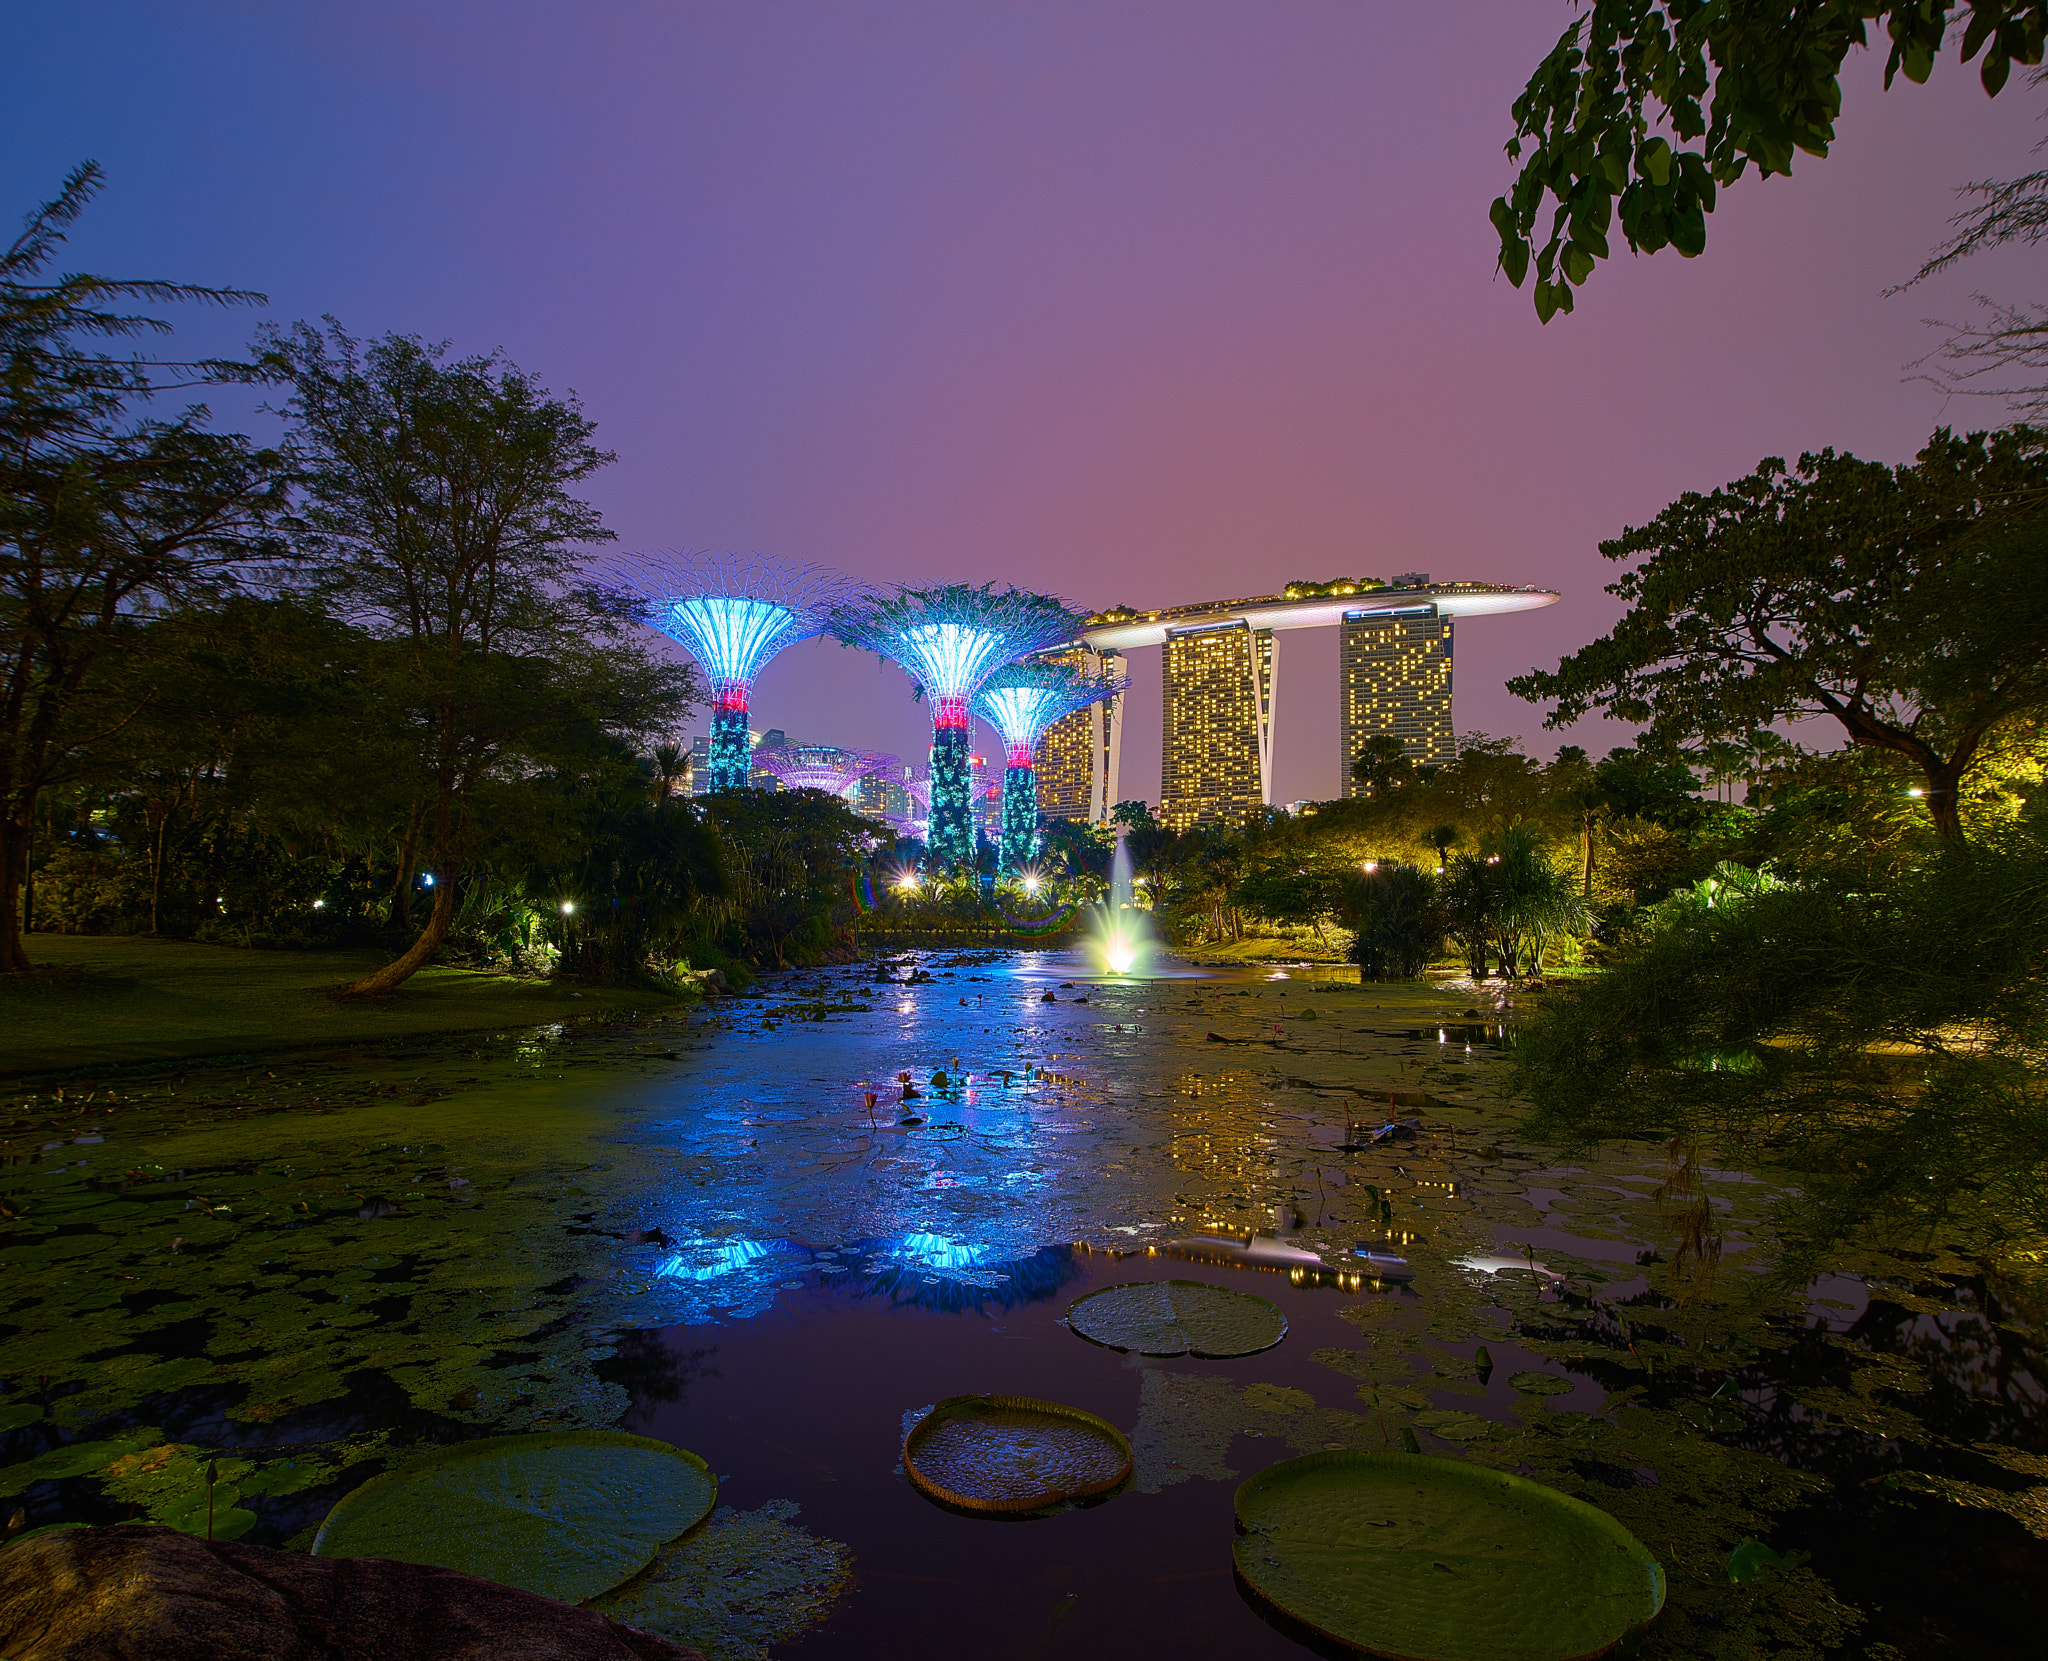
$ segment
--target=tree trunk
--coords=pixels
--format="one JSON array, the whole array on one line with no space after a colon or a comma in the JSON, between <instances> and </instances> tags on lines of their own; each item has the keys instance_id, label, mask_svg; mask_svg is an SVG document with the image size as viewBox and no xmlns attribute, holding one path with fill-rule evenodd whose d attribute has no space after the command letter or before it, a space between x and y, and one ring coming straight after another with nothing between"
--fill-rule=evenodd
<instances>
[{"instance_id":1,"label":"tree trunk","mask_svg":"<svg viewBox=\"0 0 2048 1661\"><path fill-rule=\"evenodd\" d=\"M449 931L454 916L456 884L452 873L437 874L434 903L426 926L414 944L399 958L365 978L341 988L341 996L381 996L393 990L429 961Z\"/></svg>"},{"instance_id":2,"label":"tree trunk","mask_svg":"<svg viewBox=\"0 0 2048 1661\"><path fill-rule=\"evenodd\" d=\"M27 973L31 968L22 940L21 894L26 879L32 822L26 828L10 817L0 821L0 973Z\"/></svg>"},{"instance_id":3,"label":"tree trunk","mask_svg":"<svg viewBox=\"0 0 2048 1661\"><path fill-rule=\"evenodd\" d=\"M1927 782L1924 799L1936 835L1944 841L1961 843L1966 840L1960 819L1959 796L1960 768L1951 766L1926 770Z\"/></svg>"},{"instance_id":4,"label":"tree trunk","mask_svg":"<svg viewBox=\"0 0 2048 1661\"><path fill-rule=\"evenodd\" d=\"M1596 824L1594 813L1588 812L1583 815L1583 873L1582 892L1585 899L1590 901L1594 869Z\"/></svg>"}]
</instances>

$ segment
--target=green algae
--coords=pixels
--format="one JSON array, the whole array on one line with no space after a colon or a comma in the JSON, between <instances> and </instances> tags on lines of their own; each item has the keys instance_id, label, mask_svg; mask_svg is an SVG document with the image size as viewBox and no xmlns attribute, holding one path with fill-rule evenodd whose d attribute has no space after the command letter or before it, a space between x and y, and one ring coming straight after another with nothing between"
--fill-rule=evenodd
<instances>
[{"instance_id":1,"label":"green algae","mask_svg":"<svg viewBox=\"0 0 2048 1661\"><path fill-rule=\"evenodd\" d=\"M850 1549L796 1526L797 1503L774 1500L747 1513L721 1507L704 1525L658 1551L648 1569L624 1585L591 1600L589 1607L612 1618L691 1646L713 1661L765 1661L770 1645L784 1643L823 1621L854 1582Z\"/></svg>"}]
</instances>

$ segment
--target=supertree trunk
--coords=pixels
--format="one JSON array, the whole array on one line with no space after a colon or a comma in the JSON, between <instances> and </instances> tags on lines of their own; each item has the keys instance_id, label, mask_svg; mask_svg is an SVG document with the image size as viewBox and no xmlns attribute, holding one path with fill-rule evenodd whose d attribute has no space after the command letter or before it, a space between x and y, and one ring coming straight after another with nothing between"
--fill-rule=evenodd
<instances>
[{"instance_id":1,"label":"supertree trunk","mask_svg":"<svg viewBox=\"0 0 2048 1661\"><path fill-rule=\"evenodd\" d=\"M1004 772L1001 841L1001 861L1004 871L1014 873L1028 863L1036 853L1038 814L1038 800L1036 775L1028 750L1021 762L1013 756Z\"/></svg>"},{"instance_id":2,"label":"supertree trunk","mask_svg":"<svg viewBox=\"0 0 2048 1661\"><path fill-rule=\"evenodd\" d=\"M723 793L747 788L751 780L752 754L745 692L742 688L737 694L721 690L713 710L709 746L708 787L709 793Z\"/></svg>"},{"instance_id":3,"label":"supertree trunk","mask_svg":"<svg viewBox=\"0 0 2048 1661\"><path fill-rule=\"evenodd\" d=\"M970 732L963 717L957 724L947 721L944 707L934 728L930 762L930 805L928 846L933 857L949 867L971 867L976 853L971 804Z\"/></svg>"}]
</instances>

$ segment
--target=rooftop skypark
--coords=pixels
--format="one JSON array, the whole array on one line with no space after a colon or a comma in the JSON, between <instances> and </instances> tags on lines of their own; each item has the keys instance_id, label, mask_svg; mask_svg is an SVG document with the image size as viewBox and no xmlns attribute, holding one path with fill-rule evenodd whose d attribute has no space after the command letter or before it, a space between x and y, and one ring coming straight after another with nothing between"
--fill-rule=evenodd
<instances>
[{"instance_id":1,"label":"rooftop skypark","mask_svg":"<svg viewBox=\"0 0 2048 1661\"><path fill-rule=\"evenodd\" d=\"M898 591L852 602L836 611L829 626L836 638L894 661L911 675L933 710L929 846L935 858L948 865L971 864L975 849L970 792L970 706L976 694L1003 666L1077 638L1084 619L1057 598L1026 592L960 584Z\"/></svg>"},{"instance_id":2,"label":"rooftop skypark","mask_svg":"<svg viewBox=\"0 0 2048 1661\"><path fill-rule=\"evenodd\" d=\"M641 620L683 646L699 661L713 693L707 788L714 793L747 788L753 757L747 721L752 683L768 660L786 647L825 632L827 615L861 595L859 584L815 564L798 566L753 555L646 555L627 579L646 603Z\"/></svg>"},{"instance_id":3,"label":"rooftop skypark","mask_svg":"<svg viewBox=\"0 0 2048 1661\"><path fill-rule=\"evenodd\" d=\"M1022 867L1035 853L1039 810L1035 752L1045 732L1066 715L1124 691L1129 678L1089 675L1073 664L1027 661L996 671L974 701L974 711L1002 735L1006 746L1001 843L1002 866L1012 872Z\"/></svg>"}]
</instances>

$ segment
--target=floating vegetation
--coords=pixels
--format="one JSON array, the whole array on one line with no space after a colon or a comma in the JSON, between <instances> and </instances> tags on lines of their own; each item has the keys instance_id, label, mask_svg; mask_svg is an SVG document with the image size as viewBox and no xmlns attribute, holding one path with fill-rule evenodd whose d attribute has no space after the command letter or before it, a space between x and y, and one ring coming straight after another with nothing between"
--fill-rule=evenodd
<instances>
[{"instance_id":1,"label":"floating vegetation","mask_svg":"<svg viewBox=\"0 0 2048 1661\"><path fill-rule=\"evenodd\" d=\"M764 1661L770 1645L786 1642L825 1619L853 1582L852 1555L846 1546L797 1527L798 1504L781 1499L744 1513L720 1507L704 1526L661 1548L644 1571L618 1588L592 1599L588 1607L612 1619L647 1630L697 1649L711 1661Z\"/></svg>"},{"instance_id":2,"label":"floating vegetation","mask_svg":"<svg viewBox=\"0 0 2048 1661\"><path fill-rule=\"evenodd\" d=\"M942 1399L907 1431L903 1446L903 1465L912 1482L930 1497L967 1510L1000 1513L1030 1512L1116 1489L1132 1472L1132 1449L1120 1431L1103 1419L1063 1404L1003 1395L972 1395Z\"/></svg>"},{"instance_id":3,"label":"floating vegetation","mask_svg":"<svg viewBox=\"0 0 2048 1661\"><path fill-rule=\"evenodd\" d=\"M315 1556L384 1558L446 1567L572 1604L617 1587L650 1565L658 1549L700 1522L715 1502L717 1481L698 1456L659 1441L617 1432L572 1431L471 1441L416 1458L356 1488L331 1511L312 1545Z\"/></svg>"},{"instance_id":4,"label":"floating vegetation","mask_svg":"<svg viewBox=\"0 0 2048 1661\"><path fill-rule=\"evenodd\" d=\"M1273 1347L1285 1337L1288 1323L1276 1304L1255 1295L1202 1282L1175 1280L1104 1287L1077 1300L1068 1310L1067 1325L1079 1336L1108 1348L1154 1357L1189 1356L1215 1359L1250 1355Z\"/></svg>"},{"instance_id":5,"label":"floating vegetation","mask_svg":"<svg viewBox=\"0 0 2048 1661\"><path fill-rule=\"evenodd\" d=\"M1573 1661L1602 1654L1657 1614L1664 1602L1664 1575L1658 1563L1618 1521L1596 1508L1539 1484L1455 1461L1398 1454L1326 1452L1284 1462L1246 1481L1237 1491L1236 1565L1250 1587L1295 1620L1338 1642L1406 1661Z\"/></svg>"}]
</instances>

